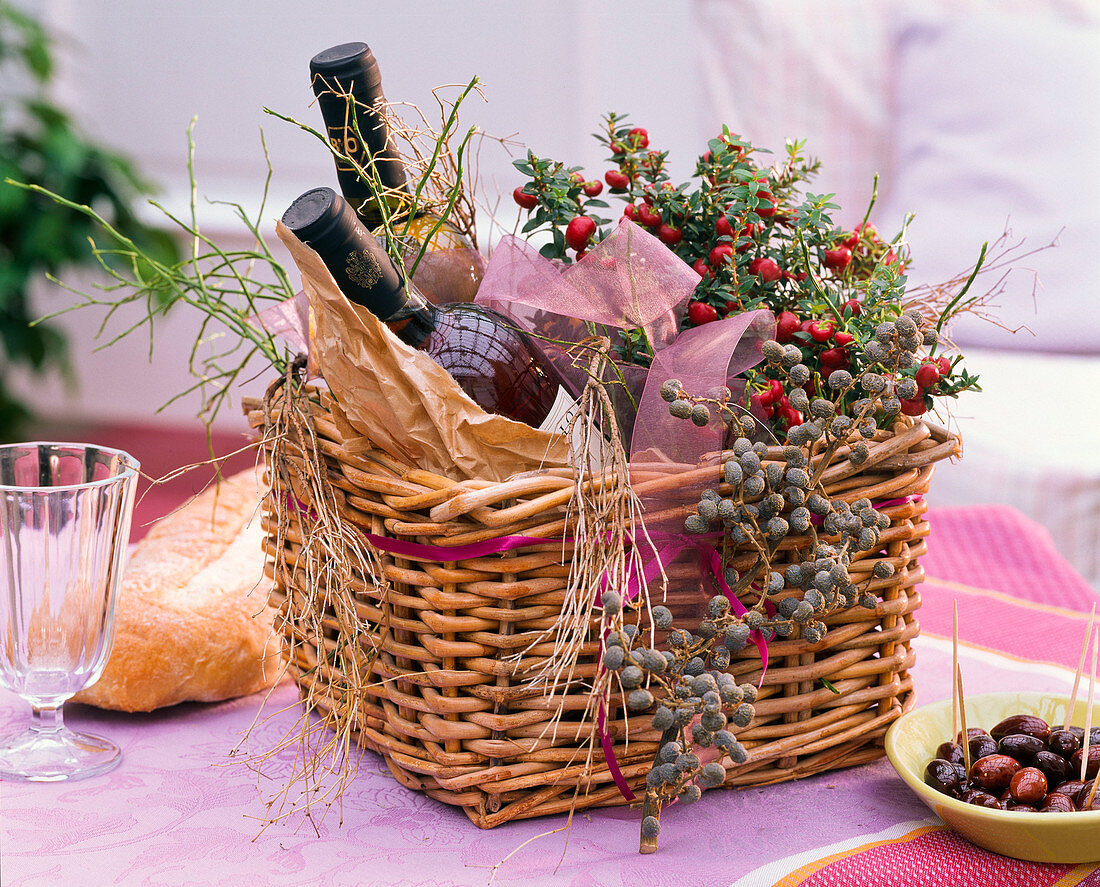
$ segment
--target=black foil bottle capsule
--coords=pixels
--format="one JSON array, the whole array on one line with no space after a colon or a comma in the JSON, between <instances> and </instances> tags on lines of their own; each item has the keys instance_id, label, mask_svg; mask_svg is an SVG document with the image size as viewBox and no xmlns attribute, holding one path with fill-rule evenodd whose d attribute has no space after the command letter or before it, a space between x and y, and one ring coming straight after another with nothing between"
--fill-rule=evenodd
<instances>
[{"instance_id":1,"label":"black foil bottle capsule","mask_svg":"<svg viewBox=\"0 0 1100 887\"><path fill-rule=\"evenodd\" d=\"M382 202L392 215L400 215L410 196L406 169L394 144L385 113L386 102L377 61L366 43L354 42L335 46L318 53L310 62L312 86L325 123L328 138L334 150L354 160L353 164L334 156L340 190L364 224L373 232L378 232L383 223ZM417 253L426 239L429 253L450 249L444 272L422 273L418 267L417 279L432 302L473 301L481 278L482 266L472 244L456 226L429 213L419 212L399 218L393 228L404 237L409 258ZM366 172L368 181L363 180L356 165Z\"/></svg>"},{"instance_id":2,"label":"black foil bottle capsule","mask_svg":"<svg viewBox=\"0 0 1100 887\"><path fill-rule=\"evenodd\" d=\"M318 253L349 300L371 311L406 343L425 352L450 373L463 390L483 409L539 427L551 412L561 383L555 369L524 333L516 329L507 318L488 308L464 303L434 305L403 277L377 239L364 227L348 203L330 188L317 188L302 194L283 214L282 223Z\"/></svg>"}]
</instances>

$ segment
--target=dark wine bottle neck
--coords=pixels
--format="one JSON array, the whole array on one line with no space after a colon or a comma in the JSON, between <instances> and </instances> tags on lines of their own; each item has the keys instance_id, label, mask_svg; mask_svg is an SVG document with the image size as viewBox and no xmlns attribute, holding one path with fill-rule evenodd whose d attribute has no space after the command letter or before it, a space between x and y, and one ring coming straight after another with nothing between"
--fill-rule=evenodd
<instances>
[{"instance_id":1,"label":"dark wine bottle neck","mask_svg":"<svg viewBox=\"0 0 1100 887\"><path fill-rule=\"evenodd\" d=\"M400 204L400 192L407 192L407 176L402 160L395 148L384 110L386 105L377 64L367 45L359 43L339 46L318 54L311 62L312 86L318 101L332 148L349 159L335 158L339 183L343 194L367 226L373 229L382 223L384 217L378 203L385 200L391 205Z\"/></svg>"},{"instance_id":2,"label":"dark wine bottle neck","mask_svg":"<svg viewBox=\"0 0 1100 887\"><path fill-rule=\"evenodd\" d=\"M328 188L318 188L301 195L284 213L281 221L300 239L318 253L341 290L349 300L365 308L390 326L397 335L413 347L420 347L436 327L437 310L404 276L381 244L359 220L347 201Z\"/></svg>"}]
</instances>

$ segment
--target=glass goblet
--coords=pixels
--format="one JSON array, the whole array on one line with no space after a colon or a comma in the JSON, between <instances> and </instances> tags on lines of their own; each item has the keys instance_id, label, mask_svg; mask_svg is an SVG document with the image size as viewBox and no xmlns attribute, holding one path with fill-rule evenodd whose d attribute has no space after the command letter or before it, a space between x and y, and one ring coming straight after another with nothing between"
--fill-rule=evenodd
<instances>
[{"instance_id":1,"label":"glass goblet","mask_svg":"<svg viewBox=\"0 0 1100 887\"><path fill-rule=\"evenodd\" d=\"M31 723L0 735L0 778L45 781L81 778L105 772L119 763L120 750L107 739L70 731L63 723L62 703L101 676L113 643L115 597L127 547L139 463L124 451L84 444L34 442L0 446L0 683L31 703Z\"/></svg>"}]
</instances>

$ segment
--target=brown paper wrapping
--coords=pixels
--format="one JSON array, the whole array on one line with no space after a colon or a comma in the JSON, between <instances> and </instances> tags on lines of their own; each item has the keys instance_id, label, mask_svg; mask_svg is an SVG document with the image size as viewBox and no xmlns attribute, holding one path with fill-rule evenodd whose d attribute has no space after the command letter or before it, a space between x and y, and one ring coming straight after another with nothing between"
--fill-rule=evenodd
<instances>
[{"instance_id":1,"label":"brown paper wrapping","mask_svg":"<svg viewBox=\"0 0 1100 887\"><path fill-rule=\"evenodd\" d=\"M569 442L565 435L542 432L502 416L486 413L459 387L452 377L426 354L406 345L372 314L346 300L318 254L298 240L290 230L278 222L276 230L298 266L311 309L311 358L340 406L348 423L376 446L407 463L449 477L503 481L514 474L569 464Z\"/></svg>"}]
</instances>

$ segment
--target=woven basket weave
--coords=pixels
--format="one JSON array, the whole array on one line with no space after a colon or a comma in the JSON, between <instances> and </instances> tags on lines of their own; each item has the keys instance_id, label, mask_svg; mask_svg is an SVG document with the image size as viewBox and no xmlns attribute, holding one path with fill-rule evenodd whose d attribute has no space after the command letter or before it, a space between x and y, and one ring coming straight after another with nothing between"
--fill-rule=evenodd
<instances>
[{"instance_id":1,"label":"woven basket weave","mask_svg":"<svg viewBox=\"0 0 1100 887\"><path fill-rule=\"evenodd\" d=\"M591 732L575 729L589 701L582 691L568 691L556 730L547 729L563 698L550 702L517 667L516 654L524 650L523 667L541 661L551 652L544 633L554 625L565 599L570 551L565 519L573 481L555 471L502 483L456 481L401 463L361 438L343 439L326 391L313 391L308 399L320 451L344 519L375 535L438 546L467 544L512 534L547 538L547 544L459 562L402 559L383 552L380 559L391 587L384 593L360 576L355 584L357 607L379 630L369 643L380 650L354 732L357 743L382 755L398 782L441 801L462 807L473 822L486 829L515 819L626 803ZM772 641L753 722L735 733L748 751L748 762L728 768L727 786L766 785L879 758L886 727L913 704L912 652L926 535L925 498L936 460L959 454L959 440L929 423L905 419L870 442L870 458L857 469L841 449L821 478L830 498L870 498L891 520L881 536L881 551L852 562L852 580L873 590L880 602L874 611L859 606L827 617L828 633L822 642L811 646L796 636ZM640 797L659 737L646 716L626 718L615 704L606 717L619 771ZM293 666L302 689L320 709L340 707L330 689L331 668L299 643ZM761 656L752 645L734 656L729 669L742 683L760 680ZM702 599L698 590L670 591L666 602L679 621L698 613ZM794 534L783 541L774 570L803 559L810 539ZM582 652L577 675L591 679L598 667L599 643L594 629ZM286 583L276 574L275 605L296 607L299 572ZM690 556L667 566L673 589L700 572ZM287 564L301 552L301 529L292 524L283 537ZM269 556L278 556L273 514L265 512ZM874 562L887 559L896 569L888 580L871 577ZM263 409L246 403L251 426L266 431ZM334 626L323 641L330 650L345 646ZM292 494L276 486L274 496ZM722 461L714 459L715 481Z\"/></svg>"}]
</instances>

